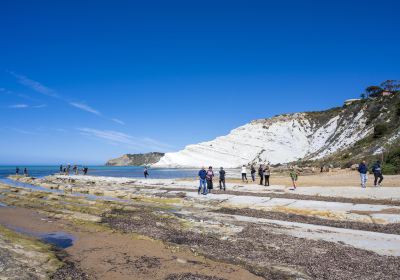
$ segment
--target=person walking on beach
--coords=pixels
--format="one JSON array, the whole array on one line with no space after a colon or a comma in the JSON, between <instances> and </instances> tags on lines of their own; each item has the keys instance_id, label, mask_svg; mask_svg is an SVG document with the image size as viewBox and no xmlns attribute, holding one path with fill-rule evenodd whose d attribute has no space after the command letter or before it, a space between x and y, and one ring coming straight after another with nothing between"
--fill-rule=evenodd
<instances>
[{"instance_id":1,"label":"person walking on beach","mask_svg":"<svg viewBox=\"0 0 400 280\"><path fill-rule=\"evenodd\" d=\"M24 168L24 176L28 176L28 172L27 168Z\"/></svg>"},{"instance_id":2,"label":"person walking on beach","mask_svg":"<svg viewBox=\"0 0 400 280\"><path fill-rule=\"evenodd\" d=\"M19 167L16 167L16 175L19 175L19 171L20 171Z\"/></svg>"},{"instance_id":3,"label":"person walking on beach","mask_svg":"<svg viewBox=\"0 0 400 280\"><path fill-rule=\"evenodd\" d=\"M214 173L212 169L212 166L209 166L209 170L208 168L206 176L207 184L207 188L209 193L212 193L213 185L213 181Z\"/></svg>"},{"instance_id":4,"label":"person walking on beach","mask_svg":"<svg viewBox=\"0 0 400 280\"><path fill-rule=\"evenodd\" d=\"M270 170L270 166L267 164L263 172L265 178L264 183L265 181L265 186L269 186L270 185L269 180L271 172Z\"/></svg>"},{"instance_id":5,"label":"person walking on beach","mask_svg":"<svg viewBox=\"0 0 400 280\"><path fill-rule=\"evenodd\" d=\"M63 171L63 165L60 165L59 170L60 173L64 172Z\"/></svg>"},{"instance_id":6,"label":"person walking on beach","mask_svg":"<svg viewBox=\"0 0 400 280\"><path fill-rule=\"evenodd\" d=\"M366 184L368 179L367 172L368 174L368 168L366 163L364 159L359 165L358 170L359 174L360 172L361 186L362 188L366 188Z\"/></svg>"},{"instance_id":7,"label":"person walking on beach","mask_svg":"<svg viewBox=\"0 0 400 280\"><path fill-rule=\"evenodd\" d=\"M374 185L375 187L380 186L384 178L382 173L381 164L379 160L373 165L372 170L372 171L374 175ZM379 182L378 180L379 178Z\"/></svg>"},{"instance_id":8,"label":"person walking on beach","mask_svg":"<svg viewBox=\"0 0 400 280\"><path fill-rule=\"evenodd\" d=\"M199 179L199 183L198 194L200 194L202 187L203 189L203 190L202 194L205 195L207 194L206 180L207 172L203 166L199 173L198 172Z\"/></svg>"},{"instance_id":9,"label":"person walking on beach","mask_svg":"<svg viewBox=\"0 0 400 280\"><path fill-rule=\"evenodd\" d=\"M73 172L74 170L75 175L78 175L78 168L75 164L73 167Z\"/></svg>"},{"instance_id":10,"label":"person walking on beach","mask_svg":"<svg viewBox=\"0 0 400 280\"><path fill-rule=\"evenodd\" d=\"M245 179L248 184L247 174L247 170L245 165L243 165L241 171L242 178L242 182L245 182Z\"/></svg>"},{"instance_id":11,"label":"person walking on beach","mask_svg":"<svg viewBox=\"0 0 400 280\"><path fill-rule=\"evenodd\" d=\"M88 167L84 167L83 170L83 175L87 175L88 171Z\"/></svg>"},{"instance_id":12,"label":"person walking on beach","mask_svg":"<svg viewBox=\"0 0 400 280\"><path fill-rule=\"evenodd\" d=\"M290 175L292 182L293 187L289 190L296 190L296 183L298 179L298 175L297 171L293 168L290 173Z\"/></svg>"},{"instance_id":13,"label":"person walking on beach","mask_svg":"<svg viewBox=\"0 0 400 280\"><path fill-rule=\"evenodd\" d=\"M226 172L225 171L222 166L221 168L220 166L219 175L219 186L220 190L222 190L222 186L224 191L226 190L225 179Z\"/></svg>"},{"instance_id":14,"label":"person walking on beach","mask_svg":"<svg viewBox=\"0 0 400 280\"><path fill-rule=\"evenodd\" d=\"M263 173L263 166L261 163L258 169L258 174L260 178L260 183L258 184L263 185L263 176L264 178Z\"/></svg>"},{"instance_id":15,"label":"person walking on beach","mask_svg":"<svg viewBox=\"0 0 400 280\"><path fill-rule=\"evenodd\" d=\"M256 170L254 166L255 165L251 165L251 174L252 182L255 182L255 178Z\"/></svg>"},{"instance_id":16,"label":"person walking on beach","mask_svg":"<svg viewBox=\"0 0 400 280\"><path fill-rule=\"evenodd\" d=\"M149 175L148 169L146 166L144 169L144 176L146 179Z\"/></svg>"}]
</instances>

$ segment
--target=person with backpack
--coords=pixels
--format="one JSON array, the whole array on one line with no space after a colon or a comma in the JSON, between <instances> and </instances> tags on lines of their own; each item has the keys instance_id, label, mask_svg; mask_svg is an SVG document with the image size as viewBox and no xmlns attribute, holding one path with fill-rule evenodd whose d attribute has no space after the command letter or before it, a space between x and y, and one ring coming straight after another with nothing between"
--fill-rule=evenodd
<instances>
[{"instance_id":1,"label":"person with backpack","mask_svg":"<svg viewBox=\"0 0 400 280\"><path fill-rule=\"evenodd\" d=\"M289 190L296 190L296 183L298 179L298 175L297 171L293 168L290 173L289 175L290 175L292 182L293 187Z\"/></svg>"},{"instance_id":2,"label":"person with backpack","mask_svg":"<svg viewBox=\"0 0 400 280\"><path fill-rule=\"evenodd\" d=\"M367 172L368 174L368 167L364 159L359 165L358 170L359 174L360 172L361 186L362 188L366 188L366 184L368 179Z\"/></svg>"},{"instance_id":3,"label":"person with backpack","mask_svg":"<svg viewBox=\"0 0 400 280\"><path fill-rule=\"evenodd\" d=\"M213 188L213 181L214 173L212 169L212 166L209 166L209 170L208 168L206 176L207 186L208 192L211 193Z\"/></svg>"},{"instance_id":4,"label":"person with backpack","mask_svg":"<svg viewBox=\"0 0 400 280\"><path fill-rule=\"evenodd\" d=\"M372 170L372 171L374 175L374 186L376 187L381 186L381 184L384 178L382 173L381 164L379 160L373 165ZM379 178L379 182L378 180Z\"/></svg>"},{"instance_id":5,"label":"person with backpack","mask_svg":"<svg viewBox=\"0 0 400 280\"><path fill-rule=\"evenodd\" d=\"M220 190L222 190L222 186L223 186L223 190L225 191L226 190L225 179L226 172L225 171L222 166L221 168L220 166L219 175L219 186ZM222 182L222 185L221 184Z\"/></svg>"},{"instance_id":6,"label":"person with backpack","mask_svg":"<svg viewBox=\"0 0 400 280\"><path fill-rule=\"evenodd\" d=\"M271 172L270 170L270 166L268 165L267 164L263 172L265 178L264 183L265 181L265 186L269 186L270 185L269 180Z\"/></svg>"},{"instance_id":7,"label":"person with backpack","mask_svg":"<svg viewBox=\"0 0 400 280\"><path fill-rule=\"evenodd\" d=\"M203 190L202 194L205 195L207 194L206 181L207 172L203 166L202 168L198 173L199 180L200 182L198 190L198 194L200 194L202 187L203 189Z\"/></svg>"},{"instance_id":8,"label":"person with backpack","mask_svg":"<svg viewBox=\"0 0 400 280\"><path fill-rule=\"evenodd\" d=\"M263 177L264 179L263 172L263 166L261 163L258 169L258 174L260 178L260 185L263 185Z\"/></svg>"},{"instance_id":9,"label":"person with backpack","mask_svg":"<svg viewBox=\"0 0 400 280\"><path fill-rule=\"evenodd\" d=\"M245 165L243 165L241 171L242 178L242 182L245 182L245 179L248 184L247 174L247 170Z\"/></svg>"}]
</instances>

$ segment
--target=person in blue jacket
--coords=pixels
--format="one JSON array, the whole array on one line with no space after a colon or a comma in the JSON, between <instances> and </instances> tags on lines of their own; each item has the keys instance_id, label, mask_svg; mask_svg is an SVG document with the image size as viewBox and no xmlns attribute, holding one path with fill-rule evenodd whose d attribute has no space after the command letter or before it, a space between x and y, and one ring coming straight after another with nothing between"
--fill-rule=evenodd
<instances>
[{"instance_id":1,"label":"person in blue jacket","mask_svg":"<svg viewBox=\"0 0 400 280\"><path fill-rule=\"evenodd\" d=\"M381 164L379 160L373 165L372 170L372 171L374 175L374 185L375 187L380 186L384 178L382 174ZM378 180L379 178L379 182Z\"/></svg>"},{"instance_id":2,"label":"person in blue jacket","mask_svg":"<svg viewBox=\"0 0 400 280\"><path fill-rule=\"evenodd\" d=\"M206 183L207 171L206 172L205 167L202 167L198 174L200 180L200 184L198 190L198 194L200 194L201 189L203 186L203 190L202 194L205 195L207 194L207 187Z\"/></svg>"},{"instance_id":3,"label":"person in blue jacket","mask_svg":"<svg viewBox=\"0 0 400 280\"><path fill-rule=\"evenodd\" d=\"M359 174L360 172L361 183L361 187L364 188L366 187L367 179L368 179L367 175L368 171L368 168L364 159L359 165L358 170Z\"/></svg>"}]
</instances>

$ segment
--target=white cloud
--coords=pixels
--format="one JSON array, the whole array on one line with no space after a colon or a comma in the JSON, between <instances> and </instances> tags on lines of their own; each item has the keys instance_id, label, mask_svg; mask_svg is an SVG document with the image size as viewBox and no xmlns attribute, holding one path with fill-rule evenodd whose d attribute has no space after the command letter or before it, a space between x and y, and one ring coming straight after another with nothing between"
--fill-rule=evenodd
<instances>
[{"instance_id":1,"label":"white cloud","mask_svg":"<svg viewBox=\"0 0 400 280\"><path fill-rule=\"evenodd\" d=\"M114 118L110 120L114 121L114 122L122 125L126 125L124 124L126 123L121 120Z\"/></svg>"},{"instance_id":2,"label":"white cloud","mask_svg":"<svg viewBox=\"0 0 400 280\"><path fill-rule=\"evenodd\" d=\"M59 96L56 91L34 80L30 79L25 76L17 74L13 72L8 72L12 75L17 79L19 83L26 86L39 93L49 96L59 98Z\"/></svg>"},{"instance_id":3,"label":"white cloud","mask_svg":"<svg viewBox=\"0 0 400 280\"><path fill-rule=\"evenodd\" d=\"M70 105L77 108L99 116L102 114L97 110L93 108L88 105L82 103L74 102L69 102Z\"/></svg>"},{"instance_id":4,"label":"white cloud","mask_svg":"<svg viewBox=\"0 0 400 280\"><path fill-rule=\"evenodd\" d=\"M121 132L109 130L101 130L89 128L77 128L82 135L103 139L108 141L112 144L122 144L130 148L137 149L150 149L160 151L170 146L160 142L146 137L142 138L135 137Z\"/></svg>"},{"instance_id":5,"label":"white cloud","mask_svg":"<svg viewBox=\"0 0 400 280\"><path fill-rule=\"evenodd\" d=\"M34 135L37 133L32 132L17 128L11 128L11 130L12 130L19 133L27 135Z\"/></svg>"},{"instance_id":6,"label":"white cloud","mask_svg":"<svg viewBox=\"0 0 400 280\"><path fill-rule=\"evenodd\" d=\"M40 105L35 105L31 107L33 108L43 108L48 106L46 104L42 104Z\"/></svg>"},{"instance_id":7,"label":"white cloud","mask_svg":"<svg viewBox=\"0 0 400 280\"><path fill-rule=\"evenodd\" d=\"M13 104L15 105L10 105L9 108L20 109L27 108L30 106L26 104Z\"/></svg>"},{"instance_id":8,"label":"white cloud","mask_svg":"<svg viewBox=\"0 0 400 280\"><path fill-rule=\"evenodd\" d=\"M38 108L43 108L48 106L46 104L36 105L20 104L13 104L15 105L11 105L8 107L14 109L18 109L35 108L35 109Z\"/></svg>"}]
</instances>

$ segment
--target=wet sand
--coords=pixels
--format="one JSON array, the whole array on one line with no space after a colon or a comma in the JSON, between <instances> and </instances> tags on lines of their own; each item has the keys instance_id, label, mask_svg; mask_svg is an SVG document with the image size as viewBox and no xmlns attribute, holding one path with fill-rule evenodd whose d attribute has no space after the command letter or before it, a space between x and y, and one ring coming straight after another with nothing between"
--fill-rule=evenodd
<instances>
[{"instance_id":1,"label":"wet sand","mask_svg":"<svg viewBox=\"0 0 400 280\"><path fill-rule=\"evenodd\" d=\"M175 273L179 275L189 273L211 277L216 276L226 279L262 279L237 266L216 262L200 256L195 256L190 250L176 246L168 246L159 241L143 238L129 234L124 234L113 231L76 225L61 219L52 219L31 209L17 208L0 208L0 224L13 228L17 228L36 233L65 231L78 237L72 247L65 249L66 257L62 260L79 264L79 269L94 279L164 279Z\"/></svg>"}]
</instances>

